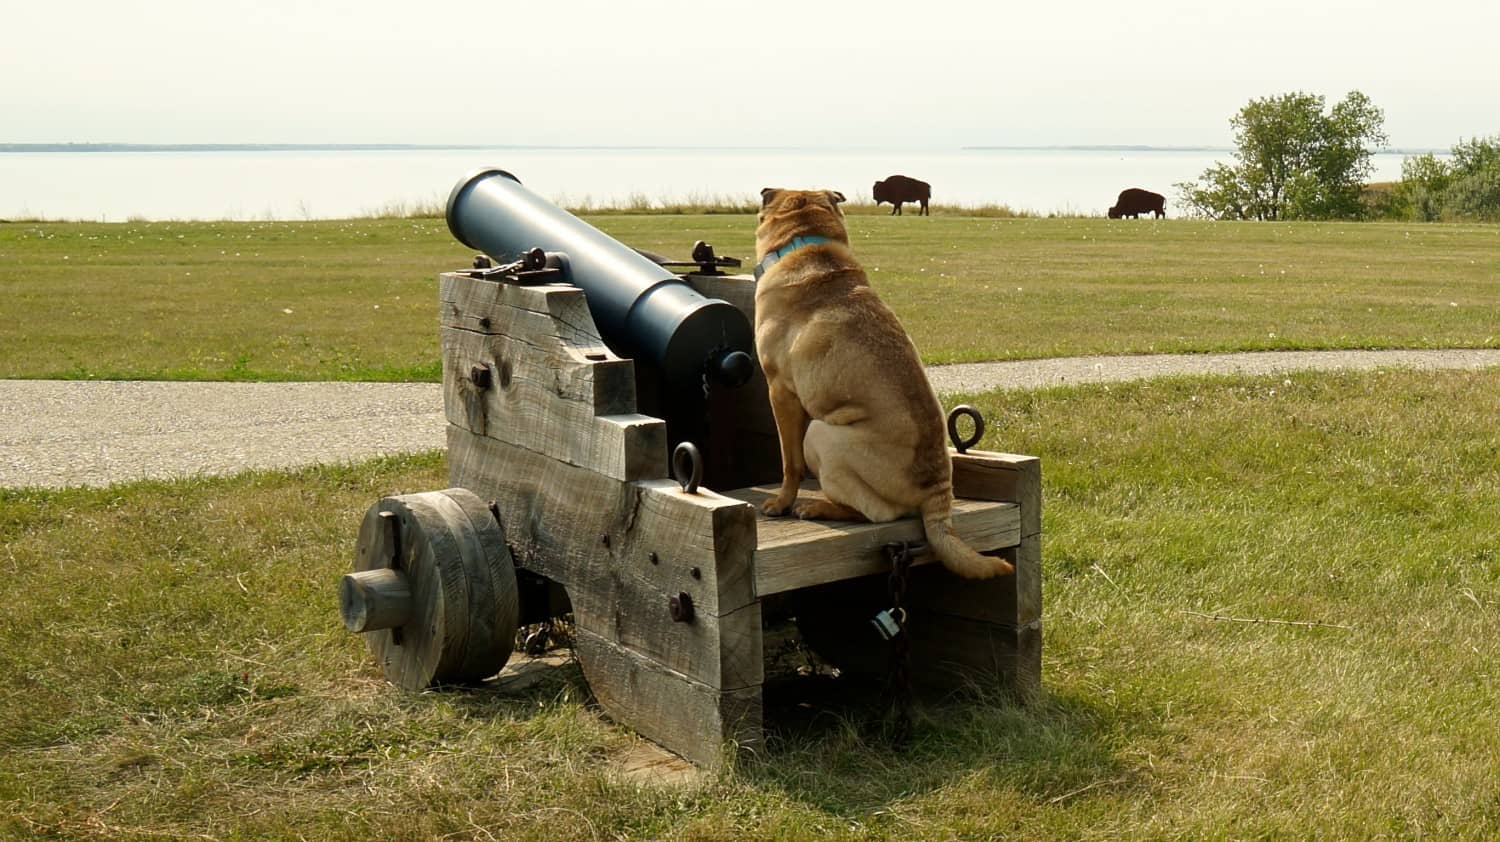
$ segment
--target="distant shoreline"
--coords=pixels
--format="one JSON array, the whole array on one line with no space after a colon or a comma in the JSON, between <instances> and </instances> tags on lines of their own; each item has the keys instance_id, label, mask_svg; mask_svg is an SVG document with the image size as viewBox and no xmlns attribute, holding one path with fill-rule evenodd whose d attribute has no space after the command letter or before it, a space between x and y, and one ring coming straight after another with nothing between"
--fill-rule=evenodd
<instances>
[{"instance_id":1,"label":"distant shoreline","mask_svg":"<svg viewBox=\"0 0 1500 842\"><path fill-rule=\"evenodd\" d=\"M1103 145L992 145L960 147L961 151L1037 151L1132 152L1178 152L1209 153L1234 152L1233 147L1205 146L1164 146L1121 144L1105 144Z\"/></svg>"},{"instance_id":2,"label":"distant shoreline","mask_svg":"<svg viewBox=\"0 0 1500 842\"><path fill-rule=\"evenodd\" d=\"M1141 145L1046 145L1042 146L968 146L960 147L961 151L1050 151L1083 152L1115 152L1222 153L1231 154L1236 151L1233 147L1211 146L1163 146ZM1376 151L1372 154L1397 155L1450 154L1450 150L1434 148L1390 148Z\"/></svg>"},{"instance_id":3,"label":"distant shoreline","mask_svg":"<svg viewBox=\"0 0 1500 842\"><path fill-rule=\"evenodd\" d=\"M485 144L384 144L336 143L320 144L286 143L249 144L227 143L142 144L134 143L0 143L0 153L91 153L271 152L370 152L520 150L537 151L679 151L750 152L849 153L850 149L826 149L791 147L632 146L552 146ZM1234 153L1234 148L1211 146L1092 145L976 145L927 152L957 151L962 152L1022 151L1168 153ZM1375 154L1448 154L1448 149L1384 149ZM870 152L898 151L915 153L921 150L889 150L869 149Z\"/></svg>"},{"instance_id":4,"label":"distant shoreline","mask_svg":"<svg viewBox=\"0 0 1500 842\"><path fill-rule=\"evenodd\" d=\"M495 145L411 144L311 144L289 143L254 144L214 143L168 144L105 143L0 143L0 152L57 152L80 153L115 152L277 152L424 151L563 148L586 149L591 147L538 147Z\"/></svg>"}]
</instances>

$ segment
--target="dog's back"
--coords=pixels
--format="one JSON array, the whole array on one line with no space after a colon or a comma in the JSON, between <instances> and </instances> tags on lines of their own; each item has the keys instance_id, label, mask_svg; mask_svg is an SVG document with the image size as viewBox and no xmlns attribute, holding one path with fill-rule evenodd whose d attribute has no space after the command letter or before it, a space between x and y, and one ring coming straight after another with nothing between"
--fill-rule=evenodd
<instances>
[{"instance_id":1,"label":"dog's back","mask_svg":"<svg viewBox=\"0 0 1500 842\"><path fill-rule=\"evenodd\" d=\"M794 510L802 517L887 521L919 512L935 555L958 574L977 579L1011 571L1008 562L980 555L959 540L952 528L951 462L946 449L942 410L914 346L892 311L879 299L852 253L837 205L843 196L825 191L767 191L757 232L757 258L764 271L756 290L756 346L767 379L782 445L784 478L781 493L764 506L767 514L783 514L794 502L804 464L819 476L827 501L799 502Z\"/></svg>"}]
</instances>

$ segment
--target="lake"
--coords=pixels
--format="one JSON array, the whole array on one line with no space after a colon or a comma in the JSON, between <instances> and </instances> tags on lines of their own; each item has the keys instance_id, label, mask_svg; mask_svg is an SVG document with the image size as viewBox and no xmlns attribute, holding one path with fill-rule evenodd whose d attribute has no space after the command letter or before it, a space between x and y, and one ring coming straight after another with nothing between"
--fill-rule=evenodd
<instances>
[{"instance_id":1,"label":"lake","mask_svg":"<svg viewBox=\"0 0 1500 842\"><path fill-rule=\"evenodd\" d=\"M535 192L567 206L619 206L641 196L657 202L751 200L764 186L829 188L842 191L849 199L870 201L872 182L897 172L931 182L934 202L964 205L998 204L1041 213L1102 214L1122 188L1136 186L1166 194L1173 213L1174 183L1194 179L1215 162L1230 160L1229 151L1187 150L1020 149L928 151L697 149L403 149L0 152L0 217L124 221L132 219L313 219L363 216L424 206L441 206L453 185L471 170L490 165L511 171ZM1375 155L1373 180L1398 180L1403 154Z\"/></svg>"}]
</instances>

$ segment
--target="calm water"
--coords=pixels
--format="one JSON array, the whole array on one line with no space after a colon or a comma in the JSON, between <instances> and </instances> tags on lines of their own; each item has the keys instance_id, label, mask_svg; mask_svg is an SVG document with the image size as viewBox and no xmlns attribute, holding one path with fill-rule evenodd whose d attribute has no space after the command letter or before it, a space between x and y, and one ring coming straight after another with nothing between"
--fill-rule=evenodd
<instances>
[{"instance_id":1,"label":"calm water","mask_svg":"<svg viewBox=\"0 0 1500 842\"><path fill-rule=\"evenodd\" d=\"M658 201L749 200L764 186L832 188L854 200L869 200L873 181L899 172L931 182L935 202L972 205L997 204L1039 212L1103 213L1121 189L1134 185L1167 194L1171 210L1175 183L1195 178L1216 161L1229 159L1229 152L1171 151L1019 150L928 152L709 150L493 150L306 151L0 152L0 217L123 221L129 219L285 219L342 218L422 205L441 205L453 185L468 172L483 165L508 169L539 194L568 205L621 205L640 195ZM1374 180L1399 179L1401 154L1376 155Z\"/></svg>"}]
</instances>

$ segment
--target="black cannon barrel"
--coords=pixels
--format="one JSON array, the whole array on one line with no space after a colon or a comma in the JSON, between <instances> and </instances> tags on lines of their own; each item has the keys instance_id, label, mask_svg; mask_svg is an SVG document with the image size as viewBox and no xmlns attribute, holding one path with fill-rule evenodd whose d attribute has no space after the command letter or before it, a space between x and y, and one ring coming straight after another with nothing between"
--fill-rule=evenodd
<instances>
[{"instance_id":1,"label":"black cannon barrel","mask_svg":"<svg viewBox=\"0 0 1500 842\"><path fill-rule=\"evenodd\" d=\"M723 385L742 385L753 372L753 333L745 313L723 300L705 298L676 275L524 187L515 176L501 169L485 168L465 177L452 189L445 211L450 232L463 244L500 260L512 260L534 248L566 254L563 270L566 281L583 289L592 315L604 341L619 355L653 362L676 386L698 381L706 372Z\"/></svg>"}]
</instances>

